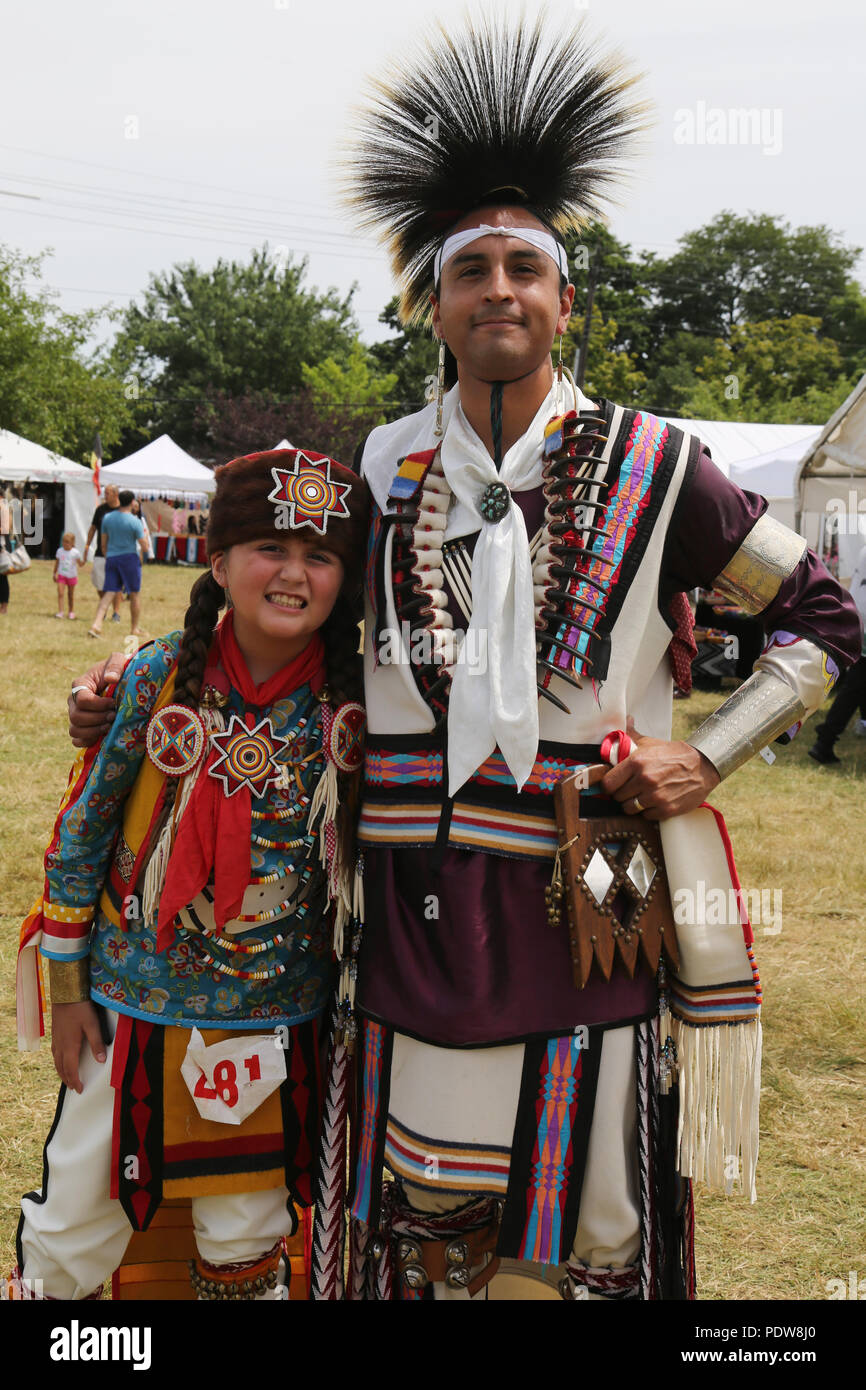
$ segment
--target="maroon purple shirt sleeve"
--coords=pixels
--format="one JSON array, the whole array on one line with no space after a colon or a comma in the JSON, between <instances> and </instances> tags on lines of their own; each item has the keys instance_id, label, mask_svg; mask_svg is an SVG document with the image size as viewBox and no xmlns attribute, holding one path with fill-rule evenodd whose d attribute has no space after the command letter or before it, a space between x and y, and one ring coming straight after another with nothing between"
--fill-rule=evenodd
<instances>
[{"instance_id":1,"label":"maroon purple shirt sleeve","mask_svg":"<svg viewBox=\"0 0 866 1390\"><path fill-rule=\"evenodd\" d=\"M711 588L769 504L763 496L742 490L724 476L704 449L687 475L669 529L663 565L663 587L668 593L698 587ZM842 667L850 666L860 655L859 619L853 600L812 550L807 549L795 571L783 582L773 602L757 616L766 632L784 630L814 642Z\"/></svg>"}]
</instances>

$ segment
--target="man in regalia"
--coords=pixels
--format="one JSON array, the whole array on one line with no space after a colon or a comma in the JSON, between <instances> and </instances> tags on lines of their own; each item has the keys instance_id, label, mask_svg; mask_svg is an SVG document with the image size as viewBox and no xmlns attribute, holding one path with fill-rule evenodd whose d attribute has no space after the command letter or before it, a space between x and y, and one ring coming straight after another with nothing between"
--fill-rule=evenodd
<instances>
[{"instance_id":1,"label":"man in regalia","mask_svg":"<svg viewBox=\"0 0 866 1390\"><path fill-rule=\"evenodd\" d=\"M368 557L366 786L358 834L365 861L366 915L351 1030L358 1028L360 1106L353 1200L352 1288L357 1296L524 1298L681 1298L694 1296L692 1176L754 1196L760 1056L759 986L749 925L738 913L711 933L687 905L664 953L650 900L665 871L672 903L716 880L726 892L738 886L721 817L701 805L716 784L774 738L789 738L858 651L854 606L799 536L769 518L766 500L728 484L699 442L652 414L585 397L550 360L573 306L563 234L590 218L641 120L628 77L591 51L579 28L562 36L494 21L431 41L370 97L349 172L355 206L389 238L406 322L428 318L440 343L439 397L418 413L372 431L358 455L376 503ZM687 742L671 741L672 637L686 619L684 592L700 584L729 594L763 622L767 640L753 675ZM559 780L579 787L583 860L566 861L552 793ZM714 1057L718 1086L700 1087ZM613 816L594 837L593 817Z\"/></svg>"}]
</instances>

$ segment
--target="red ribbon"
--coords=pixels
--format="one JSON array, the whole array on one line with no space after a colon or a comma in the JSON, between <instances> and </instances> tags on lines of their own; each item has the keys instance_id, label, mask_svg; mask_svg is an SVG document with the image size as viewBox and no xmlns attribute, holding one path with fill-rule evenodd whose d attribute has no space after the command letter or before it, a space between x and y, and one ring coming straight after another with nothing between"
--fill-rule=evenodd
<instances>
[{"instance_id":1,"label":"red ribbon","mask_svg":"<svg viewBox=\"0 0 866 1390\"><path fill-rule=\"evenodd\" d=\"M617 763L621 761L631 753L633 745L633 741L627 733L621 730L613 730L601 742L600 755L603 761L612 762L611 754L614 746L618 741Z\"/></svg>"}]
</instances>

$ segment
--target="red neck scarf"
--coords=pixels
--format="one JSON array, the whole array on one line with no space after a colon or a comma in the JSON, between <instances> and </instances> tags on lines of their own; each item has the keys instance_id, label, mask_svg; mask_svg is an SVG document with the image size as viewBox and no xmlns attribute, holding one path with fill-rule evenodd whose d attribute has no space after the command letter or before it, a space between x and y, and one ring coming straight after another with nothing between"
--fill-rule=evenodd
<instances>
[{"instance_id":1,"label":"red neck scarf","mask_svg":"<svg viewBox=\"0 0 866 1390\"><path fill-rule=\"evenodd\" d=\"M174 937L174 920L180 910L190 904L213 876L215 888L215 920L218 928L239 915L245 891L250 882L251 794L244 786L228 798L219 779L209 775L209 769L219 757L218 750L210 745L175 838L159 908L157 950L168 948ZM254 684L233 631L233 614L230 610L217 630L207 666L218 666L245 703L265 713L269 707L308 683L315 693L322 687L325 677L325 647L319 631L297 657L260 685ZM244 720L251 729L259 718L248 711Z\"/></svg>"}]
</instances>

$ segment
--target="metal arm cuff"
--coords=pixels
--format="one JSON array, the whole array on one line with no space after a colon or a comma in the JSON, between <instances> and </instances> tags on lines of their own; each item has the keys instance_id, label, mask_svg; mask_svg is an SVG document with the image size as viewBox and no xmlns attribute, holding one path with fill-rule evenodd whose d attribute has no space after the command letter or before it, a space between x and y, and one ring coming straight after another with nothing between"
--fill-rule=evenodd
<instances>
[{"instance_id":1,"label":"metal arm cuff","mask_svg":"<svg viewBox=\"0 0 866 1390\"><path fill-rule=\"evenodd\" d=\"M74 1003L87 1001L90 997L89 970L89 959L85 957L78 960L70 961L48 960L50 996L52 1004Z\"/></svg>"},{"instance_id":2,"label":"metal arm cuff","mask_svg":"<svg viewBox=\"0 0 866 1390\"><path fill-rule=\"evenodd\" d=\"M710 760L723 780L804 715L807 708L787 682L769 672L757 671L703 723L687 741Z\"/></svg>"},{"instance_id":3,"label":"metal arm cuff","mask_svg":"<svg viewBox=\"0 0 866 1390\"><path fill-rule=\"evenodd\" d=\"M758 614L768 607L775 598L782 584L799 565L807 546L805 539L765 513L757 521L725 568L715 581L713 587L749 614Z\"/></svg>"}]
</instances>

